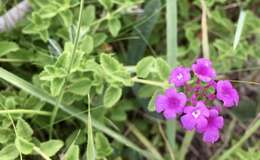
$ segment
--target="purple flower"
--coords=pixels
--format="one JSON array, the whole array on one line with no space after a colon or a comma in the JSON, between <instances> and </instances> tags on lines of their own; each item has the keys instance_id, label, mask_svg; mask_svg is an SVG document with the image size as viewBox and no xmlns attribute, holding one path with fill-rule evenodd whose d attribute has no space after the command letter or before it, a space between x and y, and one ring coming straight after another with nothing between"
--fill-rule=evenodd
<instances>
[{"instance_id":1,"label":"purple flower","mask_svg":"<svg viewBox=\"0 0 260 160\"><path fill-rule=\"evenodd\" d=\"M224 120L222 116L219 116L219 112L215 109L211 109L209 112L209 116L207 120L208 122L206 127L202 130L203 134L203 141L209 143L214 143L218 140L220 136L219 131L219 129L223 128L224 122Z\"/></svg>"},{"instance_id":2,"label":"purple flower","mask_svg":"<svg viewBox=\"0 0 260 160\"><path fill-rule=\"evenodd\" d=\"M190 80L191 76L190 75L190 69L188 68L182 67L178 67L173 70L172 71L169 79L169 83L172 83L177 87L183 86L186 82Z\"/></svg>"},{"instance_id":3,"label":"purple flower","mask_svg":"<svg viewBox=\"0 0 260 160\"><path fill-rule=\"evenodd\" d=\"M159 112L163 112L165 118L167 119L171 119L176 117L176 114L181 114L186 103L187 99L185 94L183 93L179 93L174 90L176 89L170 88L166 90L164 95L159 95L156 99L155 106L156 104L156 111Z\"/></svg>"},{"instance_id":4,"label":"purple flower","mask_svg":"<svg viewBox=\"0 0 260 160\"><path fill-rule=\"evenodd\" d=\"M224 102L224 106L227 107L231 107L235 105L237 106L239 101L239 96L236 90L237 89L234 89L231 83L229 82L231 81L225 80L220 80L219 82L218 80L217 87L217 97L218 99L223 101Z\"/></svg>"},{"instance_id":5,"label":"purple flower","mask_svg":"<svg viewBox=\"0 0 260 160\"><path fill-rule=\"evenodd\" d=\"M205 82L209 82L214 79L215 79L216 75L216 73L213 67L212 68L212 64L210 60L203 58L199 58L201 59L197 59L196 63L192 65L192 69L195 75L201 80Z\"/></svg>"},{"instance_id":6,"label":"purple flower","mask_svg":"<svg viewBox=\"0 0 260 160\"><path fill-rule=\"evenodd\" d=\"M207 118L209 115L209 111L205 105L202 101L199 101L196 105L196 107L188 106L184 108L184 113L186 114L181 117L181 121L182 125L185 129L190 130L194 129L194 128L199 131L203 129L206 125L207 127Z\"/></svg>"}]
</instances>

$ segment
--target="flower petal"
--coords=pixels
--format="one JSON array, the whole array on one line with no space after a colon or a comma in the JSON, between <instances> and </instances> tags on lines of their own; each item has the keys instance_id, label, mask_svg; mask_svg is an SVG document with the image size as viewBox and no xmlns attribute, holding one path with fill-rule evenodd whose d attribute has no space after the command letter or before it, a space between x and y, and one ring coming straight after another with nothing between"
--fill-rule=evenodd
<instances>
[{"instance_id":1,"label":"flower petal","mask_svg":"<svg viewBox=\"0 0 260 160\"><path fill-rule=\"evenodd\" d=\"M196 127L197 131L201 132L202 131L204 130L208 123L207 119L203 117L201 117L197 119L196 123Z\"/></svg>"},{"instance_id":2,"label":"flower petal","mask_svg":"<svg viewBox=\"0 0 260 160\"><path fill-rule=\"evenodd\" d=\"M195 121L191 114L187 114L181 117L181 123L184 128L188 130L190 130L194 129L195 125Z\"/></svg>"},{"instance_id":3,"label":"flower petal","mask_svg":"<svg viewBox=\"0 0 260 160\"><path fill-rule=\"evenodd\" d=\"M170 109L166 109L163 113L164 117L167 119L172 119L176 117L176 113L175 110Z\"/></svg>"},{"instance_id":4,"label":"flower petal","mask_svg":"<svg viewBox=\"0 0 260 160\"><path fill-rule=\"evenodd\" d=\"M219 138L219 130L216 128L208 128L203 134L203 141L208 143L212 143L212 144L216 142Z\"/></svg>"},{"instance_id":5,"label":"flower petal","mask_svg":"<svg viewBox=\"0 0 260 160\"><path fill-rule=\"evenodd\" d=\"M168 101L166 96L160 95L158 96L157 97L155 103L156 108L156 112L162 112L167 106L168 108Z\"/></svg>"}]
</instances>

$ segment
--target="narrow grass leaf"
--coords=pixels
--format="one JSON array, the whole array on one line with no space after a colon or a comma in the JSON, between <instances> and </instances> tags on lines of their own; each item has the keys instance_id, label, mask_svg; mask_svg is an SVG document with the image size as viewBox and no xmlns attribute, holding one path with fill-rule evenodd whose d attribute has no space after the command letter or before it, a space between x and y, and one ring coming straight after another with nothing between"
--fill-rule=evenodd
<instances>
[{"instance_id":1,"label":"narrow grass leaf","mask_svg":"<svg viewBox=\"0 0 260 160\"><path fill-rule=\"evenodd\" d=\"M87 123L88 127L88 134L87 149L87 160L95 160L96 158L96 153L94 143L93 134L92 125L92 121L90 111L90 97L88 94L88 119Z\"/></svg>"},{"instance_id":2,"label":"narrow grass leaf","mask_svg":"<svg viewBox=\"0 0 260 160\"><path fill-rule=\"evenodd\" d=\"M246 13L245 11L241 10L240 13L238 21L237 28L235 34L233 45L233 50L235 50L238 45L238 44L240 40L244 24L245 23Z\"/></svg>"},{"instance_id":3,"label":"narrow grass leaf","mask_svg":"<svg viewBox=\"0 0 260 160\"><path fill-rule=\"evenodd\" d=\"M166 32L167 38L167 61L171 67L173 67L177 66L177 56L178 48L177 41L177 32L178 34L177 27L177 0L167 0L166 3L166 19L167 25L166 23L166 28L167 34ZM172 150L176 149L175 139L176 131L176 122L175 120L171 120L166 122L166 129L167 137L171 146Z\"/></svg>"}]
</instances>

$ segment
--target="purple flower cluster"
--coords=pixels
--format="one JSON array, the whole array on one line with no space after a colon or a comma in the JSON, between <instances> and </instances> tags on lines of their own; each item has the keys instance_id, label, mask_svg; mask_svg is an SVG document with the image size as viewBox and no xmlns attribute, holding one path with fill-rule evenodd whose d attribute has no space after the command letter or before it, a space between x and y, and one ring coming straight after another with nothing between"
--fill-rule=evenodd
<instances>
[{"instance_id":1,"label":"purple flower cluster","mask_svg":"<svg viewBox=\"0 0 260 160\"><path fill-rule=\"evenodd\" d=\"M168 88L162 95L158 95L156 99L156 111L160 113L162 112L165 118L168 119L176 118L179 114L181 123L184 128L189 131L194 130L199 133L203 134L203 141L210 143L215 143L219 139L220 135L219 130L223 128L224 124L224 118L220 115L221 109L219 106L214 105L216 101L223 102L223 106L227 108L233 107L238 105L239 100L239 96L237 91L232 85L229 80L222 80L216 81L216 72L212 65L211 61L204 58L199 58L194 65L190 68L180 67L175 68L171 73L169 80L169 83L174 85L174 87Z\"/></svg>"}]
</instances>

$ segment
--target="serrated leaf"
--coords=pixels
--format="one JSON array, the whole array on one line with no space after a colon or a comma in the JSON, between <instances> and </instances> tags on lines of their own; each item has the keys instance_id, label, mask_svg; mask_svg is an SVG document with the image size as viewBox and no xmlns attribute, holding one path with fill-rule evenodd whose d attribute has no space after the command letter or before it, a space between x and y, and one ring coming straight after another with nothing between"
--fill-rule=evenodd
<instances>
[{"instance_id":1,"label":"serrated leaf","mask_svg":"<svg viewBox=\"0 0 260 160\"><path fill-rule=\"evenodd\" d=\"M131 86L132 84L132 82L130 74L124 67L122 64L121 64L114 58L110 55L105 54L101 54L101 58L100 59L101 65L107 76L106 79L110 84L113 83L119 85L123 84L127 86Z\"/></svg>"},{"instance_id":2,"label":"serrated leaf","mask_svg":"<svg viewBox=\"0 0 260 160\"><path fill-rule=\"evenodd\" d=\"M145 78L147 78L150 73L155 71L154 68L154 66L156 62L154 57L150 56L144 58L140 61L139 61L136 67L136 72L138 77Z\"/></svg>"},{"instance_id":3,"label":"serrated leaf","mask_svg":"<svg viewBox=\"0 0 260 160\"><path fill-rule=\"evenodd\" d=\"M113 149L110 144L108 140L105 135L100 132L98 132L97 134L96 132L95 138L95 142L97 154L98 159L99 158L103 158L110 155L113 151Z\"/></svg>"},{"instance_id":4,"label":"serrated leaf","mask_svg":"<svg viewBox=\"0 0 260 160\"><path fill-rule=\"evenodd\" d=\"M9 141L13 134L13 133L10 129L0 128L0 143L5 143Z\"/></svg>"},{"instance_id":5,"label":"serrated leaf","mask_svg":"<svg viewBox=\"0 0 260 160\"><path fill-rule=\"evenodd\" d=\"M59 68L52 65L47 65L44 69L44 70L40 75L40 79L43 80L50 81L56 78L62 78L66 76L67 74L65 69L64 68L60 68L59 66Z\"/></svg>"},{"instance_id":6,"label":"serrated leaf","mask_svg":"<svg viewBox=\"0 0 260 160\"><path fill-rule=\"evenodd\" d=\"M79 147L78 146L73 144L73 145L70 146L67 152L66 152L64 157L66 157L63 159L68 160L79 160Z\"/></svg>"},{"instance_id":7,"label":"serrated leaf","mask_svg":"<svg viewBox=\"0 0 260 160\"><path fill-rule=\"evenodd\" d=\"M25 139L21 137L16 137L15 141L15 145L18 150L22 153L26 155L31 154L33 151L34 144L32 143L31 143Z\"/></svg>"},{"instance_id":8,"label":"serrated leaf","mask_svg":"<svg viewBox=\"0 0 260 160\"><path fill-rule=\"evenodd\" d=\"M85 96L86 95L89 93L92 85L92 81L90 79L86 78L82 79L80 79L74 82L69 86L67 91L73 93L77 95Z\"/></svg>"},{"instance_id":9,"label":"serrated leaf","mask_svg":"<svg viewBox=\"0 0 260 160\"><path fill-rule=\"evenodd\" d=\"M113 106L118 102L121 97L122 93L122 89L117 87L115 87L111 86L107 88L104 95L104 102L103 100L104 106L109 108Z\"/></svg>"},{"instance_id":10,"label":"serrated leaf","mask_svg":"<svg viewBox=\"0 0 260 160\"><path fill-rule=\"evenodd\" d=\"M0 57L4 56L12 52L19 50L19 47L16 43L7 41L0 41Z\"/></svg>"},{"instance_id":11,"label":"serrated leaf","mask_svg":"<svg viewBox=\"0 0 260 160\"><path fill-rule=\"evenodd\" d=\"M17 136L18 136L27 140L31 140L31 137L33 133L33 131L29 124L25 121L23 119L19 119L17 123L16 128Z\"/></svg>"},{"instance_id":12,"label":"serrated leaf","mask_svg":"<svg viewBox=\"0 0 260 160\"><path fill-rule=\"evenodd\" d=\"M82 24L88 26L93 23L93 22L95 19L96 14L95 7L96 6L90 5L88 6L84 9L82 14L83 14Z\"/></svg>"},{"instance_id":13,"label":"serrated leaf","mask_svg":"<svg viewBox=\"0 0 260 160\"><path fill-rule=\"evenodd\" d=\"M94 36L94 43L95 47L97 47L101 45L103 43L104 43L107 38L107 35L104 33L96 33Z\"/></svg>"},{"instance_id":14,"label":"serrated leaf","mask_svg":"<svg viewBox=\"0 0 260 160\"><path fill-rule=\"evenodd\" d=\"M62 147L63 146L63 142L60 140L49 140L49 141L41 143L40 146L41 151L46 154L46 155L50 157L55 155Z\"/></svg>"},{"instance_id":15,"label":"serrated leaf","mask_svg":"<svg viewBox=\"0 0 260 160\"><path fill-rule=\"evenodd\" d=\"M10 144L5 146L0 150L0 159L3 160L12 160L16 159L19 155L19 153L14 144Z\"/></svg>"},{"instance_id":16,"label":"serrated leaf","mask_svg":"<svg viewBox=\"0 0 260 160\"><path fill-rule=\"evenodd\" d=\"M113 37L116 37L118 34L121 28L121 23L119 19L110 19L108 22L109 30Z\"/></svg>"},{"instance_id":17,"label":"serrated leaf","mask_svg":"<svg viewBox=\"0 0 260 160\"><path fill-rule=\"evenodd\" d=\"M80 45L81 50L88 54L92 52L94 48L94 38L93 40L92 36L87 35L82 41Z\"/></svg>"},{"instance_id":18,"label":"serrated leaf","mask_svg":"<svg viewBox=\"0 0 260 160\"><path fill-rule=\"evenodd\" d=\"M157 58L156 61L157 72L161 80L167 80L169 76L170 72L170 67L168 63L164 60L161 58Z\"/></svg>"},{"instance_id":19,"label":"serrated leaf","mask_svg":"<svg viewBox=\"0 0 260 160\"><path fill-rule=\"evenodd\" d=\"M59 13L60 16L63 22L63 23L67 28L72 25L73 21L73 14L71 10L66 10L64 11Z\"/></svg>"},{"instance_id":20,"label":"serrated leaf","mask_svg":"<svg viewBox=\"0 0 260 160\"><path fill-rule=\"evenodd\" d=\"M157 95L158 97L159 92L157 91L155 91L148 104L148 109L150 112L155 111L155 102Z\"/></svg>"}]
</instances>

